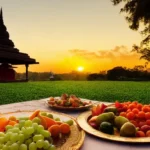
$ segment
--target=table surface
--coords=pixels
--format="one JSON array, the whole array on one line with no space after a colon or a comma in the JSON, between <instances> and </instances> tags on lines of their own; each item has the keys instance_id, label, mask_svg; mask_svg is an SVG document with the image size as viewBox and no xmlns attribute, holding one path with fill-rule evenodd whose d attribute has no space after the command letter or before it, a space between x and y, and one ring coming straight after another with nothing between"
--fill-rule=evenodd
<instances>
[{"instance_id":1,"label":"table surface","mask_svg":"<svg viewBox=\"0 0 150 150\"><path fill-rule=\"evenodd\" d=\"M82 150L100 150L101 147L104 150L138 150L150 150L150 143L148 144L134 144L114 142L101 139L97 137L91 136L93 135L86 134L85 140L83 145L81 149ZM51 110L51 108L46 105L45 101L49 99L47 97L46 99L36 100L24 102L10 104L4 105L0 105L0 113L12 112L20 110L22 111L25 110L37 110L35 109L46 110L53 111L55 110ZM67 114L76 117L79 115L80 111L76 112L70 112L66 111L62 110L64 111L56 111L59 112L65 113Z\"/></svg>"}]
</instances>

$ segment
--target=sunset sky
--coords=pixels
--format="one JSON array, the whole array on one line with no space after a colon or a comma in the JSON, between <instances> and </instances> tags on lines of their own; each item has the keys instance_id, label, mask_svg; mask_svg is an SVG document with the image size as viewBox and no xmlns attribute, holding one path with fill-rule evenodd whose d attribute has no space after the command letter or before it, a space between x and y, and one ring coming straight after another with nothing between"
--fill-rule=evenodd
<instances>
[{"instance_id":1,"label":"sunset sky","mask_svg":"<svg viewBox=\"0 0 150 150\"><path fill-rule=\"evenodd\" d=\"M133 66L142 64L145 62L139 59L139 55L130 52L133 44L139 44L142 38L139 32L133 31L129 28L127 23L124 18L123 14L119 14L120 6L114 7L111 2L111 0L1 0L0 4L3 9L4 22L10 35L10 40L11 38L20 52L28 53L30 57L35 58L41 64L37 65L30 65L29 71L43 72L52 71L56 73L69 72L76 70L79 66L83 66L85 72L98 72L101 70L106 70L116 66L120 66L133 67ZM16 69L17 72L25 72L25 67L23 66Z\"/></svg>"}]
</instances>

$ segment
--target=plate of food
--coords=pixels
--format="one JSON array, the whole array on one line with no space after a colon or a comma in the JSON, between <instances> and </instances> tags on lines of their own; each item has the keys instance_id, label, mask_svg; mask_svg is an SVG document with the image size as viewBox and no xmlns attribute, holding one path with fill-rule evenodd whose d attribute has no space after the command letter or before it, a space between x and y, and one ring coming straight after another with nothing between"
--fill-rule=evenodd
<instances>
[{"instance_id":1,"label":"plate of food","mask_svg":"<svg viewBox=\"0 0 150 150\"><path fill-rule=\"evenodd\" d=\"M15 112L7 113L0 115L0 149L9 149L16 150L14 149L30 150L34 149L47 150L78 150L82 145L84 141L85 136L85 132L78 126L74 118L69 116L65 114L53 112L49 112L37 110L35 111L19 111Z\"/></svg>"},{"instance_id":2,"label":"plate of food","mask_svg":"<svg viewBox=\"0 0 150 150\"><path fill-rule=\"evenodd\" d=\"M63 94L59 97L50 97L49 100L46 101L46 104L50 107L55 109L68 110L86 110L92 107L93 104L92 103L90 100L79 98L78 97L74 95L70 95L70 96L67 94Z\"/></svg>"},{"instance_id":3,"label":"plate of food","mask_svg":"<svg viewBox=\"0 0 150 150\"><path fill-rule=\"evenodd\" d=\"M87 111L81 114L77 117L77 121L79 125L82 129L88 133L103 139L119 142L134 143L150 143L150 105L144 105L136 101L132 102L126 102L120 103L116 101L114 104L108 105L103 104L105 103L100 103L92 107L91 111Z\"/></svg>"}]
</instances>

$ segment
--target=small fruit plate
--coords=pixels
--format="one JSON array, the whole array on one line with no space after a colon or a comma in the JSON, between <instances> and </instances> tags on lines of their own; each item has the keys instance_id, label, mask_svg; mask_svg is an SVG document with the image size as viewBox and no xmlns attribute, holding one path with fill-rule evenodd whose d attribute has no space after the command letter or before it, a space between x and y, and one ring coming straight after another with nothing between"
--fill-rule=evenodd
<instances>
[{"instance_id":1,"label":"small fruit plate","mask_svg":"<svg viewBox=\"0 0 150 150\"><path fill-rule=\"evenodd\" d=\"M79 150L82 145L84 141L85 137L85 132L80 128L76 122L75 118L72 117L68 115L61 113L54 112L50 111L40 111L42 116L42 112L43 113L51 114L55 120L59 118L60 121L57 122L65 122L72 119L73 123L70 127L70 131L69 134L64 135L62 134L56 138L56 137L53 138L51 132L51 137L53 142L52 143L56 148L54 149L59 150ZM4 118L8 119L13 117L22 119L25 118L31 118L32 114L34 114L34 111L15 111L17 112L13 112L5 113L0 115L0 118ZM20 124L18 124L18 128L20 128L19 135L21 131L23 135L25 136L24 132L23 132L21 127L20 126ZM38 130L39 129L36 129L37 131L34 132L38 132ZM25 125L24 129L27 128ZM50 132L48 129L46 130ZM39 133L35 133L35 135L37 134ZM33 136L33 140L34 142L34 138ZM33 127L33 123L32 126L30 127ZM40 149L42 150L41 147ZM33 133L32 135L34 135ZM33 141L32 143L34 143ZM13 130L12 131L13 133Z\"/></svg>"},{"instance_id":2,"label":"small fruit plate","mask_svg":"<svg viewBox=\"0 0 150 150\"><path fill-rule=\"evenodd\" d=\"M61 110L76 111L82 110L80 111L85 110L86 110L90 109L93 105L93 104L90 100L81 98L79 98L80 102L84 103L84 105L77 105L71 106L73 105L67 106L66 106L62 104L63 105L59 105L58 106L57 101L61 101L62 103L65 101L61 100L61 97L54 97L54 99L53 97L54 101L46 100L46 104L51 108ZM76 102L73 104L78 104Z\"/></svg>"},{"instance_id":3,"label":"small fruit plate","mask_svg":"<svg viewBox=\"0 0 150 150\"><path fill-rule=\"evenodd\" d=\"M114 133L113 135L107 134L95 129L91 126L88 124L88 120L90 119L92 115L91 111L88 111L81 113L77 118L78 125L86 132L90 134L103 139L108 140L119 142L130 143L150 143L150 138L148 137L124 137L120 136L118 132Z\"/></svg>"}]
</instances>

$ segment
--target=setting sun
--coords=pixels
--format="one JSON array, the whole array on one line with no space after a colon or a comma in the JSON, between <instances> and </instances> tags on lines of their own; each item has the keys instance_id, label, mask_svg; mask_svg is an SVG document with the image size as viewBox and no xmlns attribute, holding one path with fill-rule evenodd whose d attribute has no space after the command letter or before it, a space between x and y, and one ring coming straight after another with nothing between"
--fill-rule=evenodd
<instances>
[{"instance_id":1,"label":"setting sun","mask_svg":"<svg viewBox=\"0 0 150 150\"><path fill-rule=\"evenodd\" d=\"M82 66L80 66L76 69L80 72L82 72L84 69L84 67Z\"/></svg>"}]
</instances>

